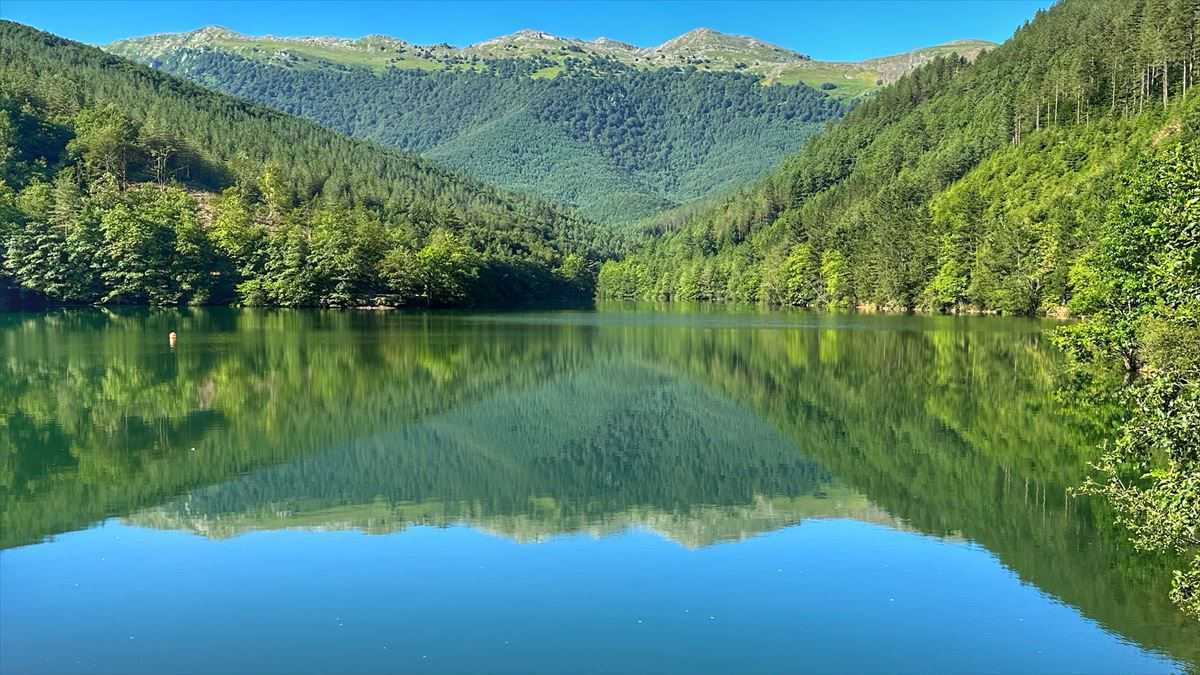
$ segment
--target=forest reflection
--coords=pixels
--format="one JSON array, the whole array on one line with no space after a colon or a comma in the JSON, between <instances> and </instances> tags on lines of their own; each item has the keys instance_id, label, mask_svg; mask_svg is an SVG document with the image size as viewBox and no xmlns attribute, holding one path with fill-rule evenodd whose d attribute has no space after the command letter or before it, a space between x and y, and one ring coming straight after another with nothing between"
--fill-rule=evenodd
<instances>
[{"instance_id":1,"label":"forest reflection","mask_svg":"<svg viewBox=\"0 0 1200 675\"><path fill-rule=\"evenodd\" d=\"M608 306L597 312L475 314L201 310L82 311L0 315L0 546L22 546L118 516L144 526L187 530L217 539L277 527L392 532L412 526L463 523L525 542L574 531L602 535L639 525L692 548L732 541L818 517L847 517L981 544L1023 578L1129 639L1193 663L1200 660L1200 633L1167 602L1164 562L1132 552L1099 504L1066 494L1080 480L1100 433L1120 410L1099 400L1085 409L1064 407L1054 392L1071 383L1033 321L990 318L901 317Z\"/></svg>"}]
</instances>

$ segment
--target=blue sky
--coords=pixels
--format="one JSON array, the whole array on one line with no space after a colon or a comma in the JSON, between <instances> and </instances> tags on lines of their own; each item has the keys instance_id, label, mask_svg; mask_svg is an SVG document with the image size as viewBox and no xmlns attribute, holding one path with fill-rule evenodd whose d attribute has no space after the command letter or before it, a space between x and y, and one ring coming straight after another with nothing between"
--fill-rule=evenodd
<instances>
[{"instance_id":1,"label":"blue sky","mask_svg":"<svg viewBox=\"0 0 1200 675\"><path fill-rule=\"evenodd\" d=\"M97 44L148 33L185 31L214 23L246 34L360 36L379 32L420 44L444 42L460 46L527 28L580 38L608 37L650 47L698 26L730 33L750 35L826 60L854 60L894 53L960 38L983 38L1001 42L1040 8L1053 4L1051 0L836 0L727 2L541 1L402 2L372 1L330 2L319 0L254 2L163 0L2 0L0 16L77 40Z\"/></svg>"}]
</instances>

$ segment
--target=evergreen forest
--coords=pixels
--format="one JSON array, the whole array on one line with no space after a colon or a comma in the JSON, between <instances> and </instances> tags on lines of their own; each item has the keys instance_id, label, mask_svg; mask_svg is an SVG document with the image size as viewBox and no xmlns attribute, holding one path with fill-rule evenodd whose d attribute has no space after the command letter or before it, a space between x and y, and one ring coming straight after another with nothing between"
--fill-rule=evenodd
<instances>
[{"instance_id":1,"label":"evergreen forest","mask_svg":"<svg viewBox=\"0 0 1200 675\"><path fill-rule=\"evenodd\" d=\"M839 118L850 105L806 84L764 86L759 76L738 71L708 72L686 65L648 71L593 55L573 55L558 63L543 56L483 59L473 69L430 70L390 68L379 72L363 67L302 68L214 49L179 49L153 58L130 56L218 91L310 119L348 135L419 153L503 187L530 193L573 207L603 223L628 226L708 195L732 190L775 166L830 120ZM538 76L553 69L554 77ZM126 54L117 44L114 53Z\"/></svg>"},{"instance_id":2,"label":"evergreen forest","mask_svg":"<svg viewBox=\"0 0 1200 675\"><path fill-rule=\"evenodd\" d=\"M597 261L622 250L622 237L566 209L532 197L507 193L413 155L346 138L312 123L214 93L106 53L4 21L0 25L0 214L0 303L8 307L48 304L230 304L290 306L441 306L577 302L591 296Z\"/></svg>"}]
</instances>

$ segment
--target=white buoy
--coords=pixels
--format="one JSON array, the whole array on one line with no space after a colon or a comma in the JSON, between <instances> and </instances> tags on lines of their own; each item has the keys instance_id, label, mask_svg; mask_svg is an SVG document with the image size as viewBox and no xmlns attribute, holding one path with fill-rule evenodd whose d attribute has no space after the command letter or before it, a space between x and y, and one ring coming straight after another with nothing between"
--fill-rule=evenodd
<instances>
[{"instance_id":1,"label":"white buoy","mask_svg":"<svg viewBox=\"0 0 1200 675\"><path fill-rule=\"evenodd\" d=\"M168 336L169 344L172 348L176 346L177 339L177 335L174 331L170 331Z\"/></svg>"}]
</instances>

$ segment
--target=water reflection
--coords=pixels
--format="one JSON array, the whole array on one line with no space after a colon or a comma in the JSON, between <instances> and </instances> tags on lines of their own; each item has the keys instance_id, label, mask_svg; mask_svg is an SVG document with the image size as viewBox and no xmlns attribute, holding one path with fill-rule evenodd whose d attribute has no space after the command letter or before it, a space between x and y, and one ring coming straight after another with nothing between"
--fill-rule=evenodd
<instances>
[{"instance_id":1,"label":"water reflection","mask_svg":"<svg viewBox=\"0 0 1200 675\"><path fill-rule=\"evenodd\" d=\"M1192 663L1200 662L1200 632L1167 603L1165 562L1132 553L1098 504L1067 498L1111 409L1065 410L1052 395L1061 375L1034 322L987 319L878 317L671 309L666 313L614 308L598 313L510 314L440 314L217 311L65 312L49 315L0 315L0 416L0 546L22 546L117 515L134 524L191 531L215 538L278 528L400 530L416 525L464 524L525 542L573 532L609 533L643 526L690 548L743 538L816 517L846 517L982 544L1020 576L1130 640ZM180 336L174 350L164 337L173 330Z\"/></svg>"},{"instance_id":2,"label":"water reflection","mask_svg":"<svg viewBox=\"0 0 1200 675\"><path fill-rule=\"evenodd\" d=\"M164 507L133 517L133 522L191 530L218 538L253 530L293 527L389 532L419 524L445 526L459 521L521 541L536 541L557 534L585 531L599 535L641 525L692 548L792 525L808 517L851 517L895 523L860 494L838 484L827 470L795 451L795 447L746 408L642 364L611 362L529 389L501 394L413 424L360 439L322 453L195 492Z\"/></svg>"}]
</instances>

